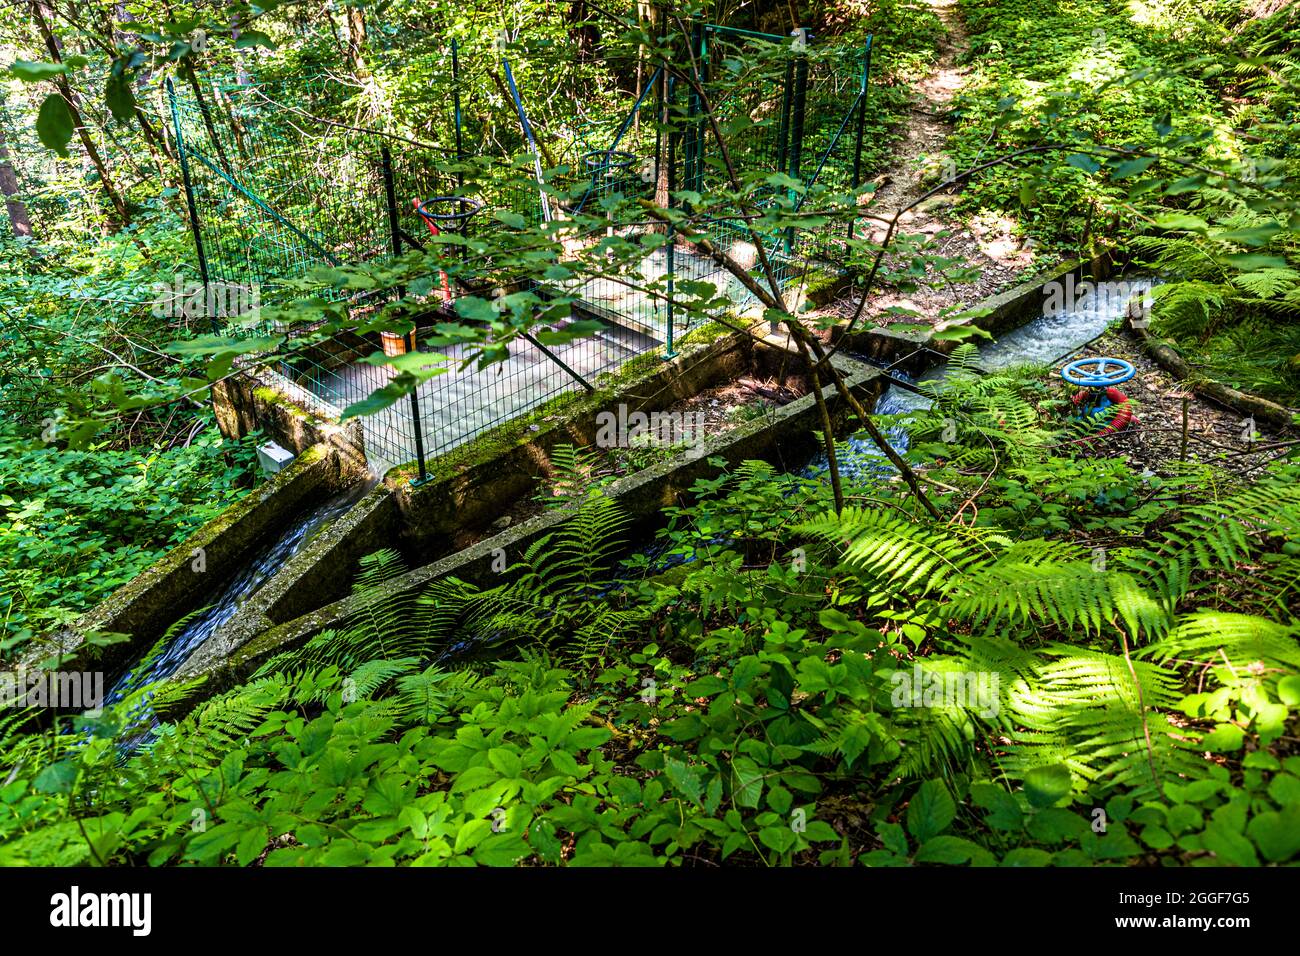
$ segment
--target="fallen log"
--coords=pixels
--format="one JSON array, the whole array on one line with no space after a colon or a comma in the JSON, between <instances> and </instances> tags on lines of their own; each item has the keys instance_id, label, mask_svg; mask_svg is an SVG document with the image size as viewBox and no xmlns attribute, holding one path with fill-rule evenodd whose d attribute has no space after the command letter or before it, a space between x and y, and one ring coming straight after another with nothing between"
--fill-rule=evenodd
<instances>
[{"instance_id":1,"label":"fallen log","mask_svg":"<svg viewBox=\"0 0 1300 956\"><path fill-rule=\"evenodd\" d=\"M1157 365L1181 381L1201 398L1255 419L1273 429L1290 434L1300 434L1300 428L1292 421L1300 412L1263 398L1240 391L1222 383L1200 377L1173 347L1151 334L1145 326L1133 326L1131 313L1125 318L1125 327L1136 336L1146 352Z\"/></svg>"}]
</instances>

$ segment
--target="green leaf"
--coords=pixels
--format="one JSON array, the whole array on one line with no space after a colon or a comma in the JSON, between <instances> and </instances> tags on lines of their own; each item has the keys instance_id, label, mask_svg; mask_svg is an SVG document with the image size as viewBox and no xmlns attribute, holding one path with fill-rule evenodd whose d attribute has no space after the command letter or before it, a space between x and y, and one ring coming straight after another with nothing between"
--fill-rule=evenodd
<instances>
[{"instance_id":1,"label":"green leaf","mask_svg":"<svg viewBox=\"0 0 1300 956\"><path fill-rule=\"evenodd\" d=\"M515 229L524 229L527 223L523 216L507 210L499 209L492 212L493 217L508 227Z\"/></svg>"},{"instance_id":2,"label":"green leaf","mask_svg":"<svg viewBox=\"0 0 1300 956\"><path fill-rule=\"evenodd\" d=\"M130 79L122 75L112 73L106 83L105 100L114 118L120 122L127 122L133 118L136 102Z\"/></svg>"},{"instance_id":3,"label":"green leaf","mask_svg":"<svg viewBox=\"0 0 1300 956\"><path fill-rule=\"evenodd\" d=\"M907 857L909 850L908 841L902 827L895 823L884 822L876 825L876 833L885 848L899 857Z\"/></svg>"},{"instance_id":4,"label":"green leaf","mask_svg":"<svg viewBox=\"0 0 1300 956\"><path fill-rule=\"evenodd\" d=\"M1211 752L1228 752L1240 750L1244 739L1245 733L1241 728L1229 723L1221 723L1201 740L1201 746Z\"/></svg>"},{"instance_id":5,"label":"green leaf","mask_svg":"<svg viewBox=\"0 0 1300 956\"><path fill-rule=\"evenodd\" d=\"M665 759L664 770L670 782L677 791L691 802L697 804L701 802L703 787L698 771L682 761L669 757Z\"/></svg>"},{"instance_id":6,"label":"green leaf","mask_svg":"<svg viewBox=\"0 0 1300 956\"><path fill-rule=\"evenodd\" d=\"M457 833L453 851L459 854L471 850L492 834L492 823L485 819L474 819L466 822L462 825Z\"/></svg>"},{"instance_id":7,"label":"green leaf","mask_svg":"<svg viewBox=\"0 0 1300 956\"><path fill-rule=\"evenodd\" d=\"M1300 706L1300 676L1294 675L1287 675L1279 680L1277 690L1280 701L1289 706Z\"/></svg>"},{"instance_id":8,"label":"green leaf","mask_svg":"<svg viewBox=\"0 0 1300 956\"><path fill-rule=\"evenodd\" d=\"M46 63L21 60L15 60L10 67L10 73L24 82L36 82L67 73L67 65L59 63Z\"/></svg>"},{"instance_id":9,"label":"green leaf","mask_svg":"<svg viewBox=\"0 0 1300 956\"><path fill-rule=\"evenodd\" d=\"M1044 808L1052 806L1070 793L1072 780L1069 768L1062 764L1035 768L1026 773L1024 780L1025 795L1034 808Z\"/></svg>"},{"instance_id":10,"label":"green leaf","mask_svg":"<svg viewBox=\"0 0 1300 956\"><path fill-rule=\"evenodd\" d=\"M1204 235L1208 232L1209 225L1205 220L1192 215L1177 213L1170 213L1156 216L1153 223L1161 229L1187 231L1195 232Z\"/></svg>"},{"instance_id":11,"label":"green leaf","mask_svg":"<svg viewBox=\"0 0 1300 956\"><path fill-rule=\"evenodd\" d=\"M276 49L276 45L267 34L254 30L243 30L234 45L236 49L242 49L256 47L262 47L272 50Z\"/></svg>"},{"instance_id":12,"label":"green leaf","mask_svg":"<svg viewBox=\"0 0 1300 956\"><path fill-rule=\"evenodd\" d=\"M520 860L529 855L530 848L521 835L507 832L491 835L474 849L472 855L473 861L481 865L496 867L512 867Z\"/></svg>"},{"instance_id":13,"label":"green leaf","mask_svg":"<svg viewBox=\"0 0 1300 956\"><path fill-rule=\"evenodd\" d=\"M942 782L934 780L924 782L909 802L907 810L907 829L919 843L923 843L938 835L950 825L955 816L956 808L952 799Z\"/></svg>"},{"instance_id":14,"label":"green leaf","mask_svg":"<svg viewBox=\"0 0 1300 956\"><path fill-rule=\"evenodd\" d=\"M990 811L986 819L987 824L995 829L1008 830L1019 830L1023 825L1023 814L1015 798L998 785L989 783L978 783L971 786L971 798L975 804Z\"/></svg>"},{"instance_id":15,"label":"green leaf","mask_svg":"<svg viewBox=\"0 0 1300 956\"><path fill-rule=\"evenodd\" d=\"M1289 860L1300 851L1300 806L1293 805L1280 812L1270 811L1258 814L1252 818L1247 827L1247 834L1263 854L1265 858L1271 862L1281 862Z\"/></svg>"},{"instance_id":16,"label":"green leaf","mask_svg":"<svg viewBox=\"0 0 1300 956\"><path fill-rule=\"evenodd\" d=\"M966 863L980 851L980 847L966 839L950 835L940 835L927 840L918 850L914 859L917 863L959 864Z\"/></svg>"},{"instance_id":17,"label":"green leaf","mask_svg":"<svg viewBox=\"0 0 1300 956\"><path fill-rule=\"evenodd\" d=\"M71 760L63 760L45 767L37 776L33 782L34 790L45 793L66 793L70 792L78 774L77 764Z\"/></svg>"},{"instance_id":18,"label":"green leaf","mask_svg":"<svg viewBox=\"0 0 1300 956\"><path fill-rule=\"evenodd\" d=\"M1276 223L1267 223L1262 225L1210 233L1209 237L1216 240L1236 242L1245 245L1255 247L1266 245L1273 237L1284 231L1282 226Z\"/></svg>"},{"instance_id":19,"label":"green leaf","mask_svg":"<svg viewBox=\"0 0 1300 956\"><path fill-rule=\"evenodd\" d=\"M1127 160L1116 164L1113 169L1112 174L1113 178L1121 179L1144 171L1155 161L1155 157L1146 156Z\"/></svg>"},{"instance_id":20,"label":"green leaf","mask_svg":"<svg viewBox=\"0 0 1300 956\"><path fill-rule=\"evenodd\" d=\"M403 374L385 386L373 392L366 398L353 403L343 410L341 420L346 421L353 418L376 413L391 406L401 399L411 394L417 383L413 376Z\"/></svg>"},{"instance_id":21,"label":"green leaf","mask_svg":"<svg viewBox=\"0 0 1300 956\"><path fill-rule=\"evenodd\" d=\"M734 776L733 797L738 805L757 808L764 784L764 771L748 758L741 757L733 761L732 765Z\"/></svg>"},{"instance_id":22,"label":"green leaf","mask_svg":"<svg viewBox=\"0 0 1300 956\"><path fill-rule=\"evenodd\" d=\"M1101 167L1100 163L1090 156L1076 153L1069 156L1065 159L1066 164L1084 171L1088 173L1096 173Z\"/></svg>"},{"instance_id":23,"label":"green leaf","mask_svg":"<svg viewBox=\"0 0 1300 956\"><path fill-rule=\"evenodd\" d=\"M590 336L605 329L605 324L595 320L577 320L568 323L558 330L552 330L542 329L535 332L534 336L541 344L549 346L569 344L577 339Z\"/></svg>"},{"instance_id":24,"label":"green leaf","mask_svg":"<svg viewBox=\"0 0 1300 956\"><path fill-rule=\"evenodd\" d=\"M1250 866L1258 866L1258 859L1250 840L1218 822L1214 822L1207 826L1202 837L1204 847L1215 855L1219 862L1225 865Z\"/></svg>"},{"instance_id":25,"label":"green leaf","mask_svg":"<svg viewBox=\"0 0 1300 956\"><path fill-rule=\"evenodd\" d=\"M1038 841L1051 844L1076 839L1089 829L1083 818L1063 808L1047 808L1038 811L1030 818L1027 829L1031 836Z\"/></svg>"},{"instance_id":26,"label":"green leaf","mask_svg":"<svg viewBox=\"0 0 1300 956\"><path fill-rule=\"evenodd\" d=\"M67 146L73 136L74 126L71 114L65 101L59 93L51 93L42 103L38 113L36 126L40 142L61 157L69 157Z\"/></svg>"},{"instance_id":27,"label":"green leaf","mask_svg":"<svg viewBox=\"0 0 1300 956\"><path fill-rule=\"evenodd\" d=\"M797 841L797 835L787 826L776 825L763 828L758 833L759 840L766 846L780 853L784 853L793 848Z\"/></svg>"},{"instance_id":28,"label":"green leaf","mask_svg":"<svg viewBox=\"0 0 1300 956\"><path fill-rule=\"evenodd\" d=\"M1156 825L1149 825L1142 830L1140 837L1145 844L1153 849L1160 850L1166 849L1173 845L1174 841L1173 835L1163 827Z\"/></svg>"},{"instance_id":29,"label":"green leaf","mask_svg":"<svg viewBox=\"0 0 1300 956\"><path fill-rule=\"evenodd\" d=\"M244 831L240 837L236 849L236 856L239 866L246 866L256 860L266 846L269 838L269 833L266 825L258 825Z\"/></svg>"}]
</instances>

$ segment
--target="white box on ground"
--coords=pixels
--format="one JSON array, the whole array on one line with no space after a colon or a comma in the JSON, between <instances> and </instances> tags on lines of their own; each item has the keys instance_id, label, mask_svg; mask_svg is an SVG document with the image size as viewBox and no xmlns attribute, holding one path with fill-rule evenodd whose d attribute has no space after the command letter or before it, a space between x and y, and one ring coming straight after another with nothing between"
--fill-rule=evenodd
<instances>
[{"instance_id":1,"label":"white box on ground","mask_svg":"<svg viewBox=\"0 0 1300 956\"><path fill-rule=\"evenodd\" d=\"M293 453L274 442L269 442L257 447L258 459L264 473L269 475L277 473L290 463L296 457Z\"/></svg>"}]
</instances>

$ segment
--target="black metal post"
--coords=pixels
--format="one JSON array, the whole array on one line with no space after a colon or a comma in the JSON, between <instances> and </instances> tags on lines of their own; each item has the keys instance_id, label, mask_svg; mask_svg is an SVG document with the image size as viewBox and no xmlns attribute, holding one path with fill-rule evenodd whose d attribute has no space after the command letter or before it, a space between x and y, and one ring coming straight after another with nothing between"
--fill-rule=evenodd
<instances>
[{"instance_id":1,"label":"black metal post","mask_svg":"<svg viewBox=\"0 0 1300 956\"><path fill-rule=\"evenodd\" d=\"M460 166L464 159L462 136L462 111L460 91L458 45L454 37L451 42L453 85L454 117L456 156L458 165L457 178L458 189L464 187L464 171Z\"/></svg>"},{"instance_id":2,"label":"black metal post","mask_svg":"<svg viewBox=\"0 0 1300 956\"><path fill-rule=\"evenodd\" d=\"M402 250L401 230L398 215L391 152L386 144L380 147L381 166L385 189L386 209L389 222L392 251L395 256L401 254Z\"/></svg>"},{"instance_id":3,"label":"black metal post","mask_svg":"<svg viewBox=\"0 0 1300 956\"><path fill-rule=\"evenodd\" d=\"M386 206L389 221L392 250L394 255L400 255L402 251L401 231L399 222L391 153L387 144L380 148L381 164L384 182ZM418 485L428 480L428 475L423 440L417 383L410 395L412 420L417 461L419 468L419 478L412 480L412 484ZM417 349L416 332L413 319L413 328L404 336L405 352L412 355Z\"/></svg>"},{"instance_id":4,"label":"black metal post","mask_svg":"<svg viewBox=\"0 0 1300 956\"><path fill-rule=\"evenodd\" d=\"M195 245L201 281L203 286L203 300L206 305L209 299L209 272L195 197L192 178L181 128L174 84L169 76L166 84L173 116L174 134L177 152L180 163L192 235ZM209 315L210 328L214 334L219 334L220 328L214 316Z\"/></svg>"},{"instance_id":5,"label":"black metal post","mask_svg":"<svg viewBox=\"0 0 1300 956\"><path fill-rule=\"evenodd\" d=\"M675 226L670 222L667 227L666 262L667 296L667 318L665 359L672 359L675 355L673 336L674 331L675 259ZM673 206L673 194L677 188L676 179L676 146L679 135L674 124L668 129L667 184L668 191L667 208L671 210ZM668 85L668 112L671 113L675 90L675 78L670 78Z\"/></svg>"}]
</instances>

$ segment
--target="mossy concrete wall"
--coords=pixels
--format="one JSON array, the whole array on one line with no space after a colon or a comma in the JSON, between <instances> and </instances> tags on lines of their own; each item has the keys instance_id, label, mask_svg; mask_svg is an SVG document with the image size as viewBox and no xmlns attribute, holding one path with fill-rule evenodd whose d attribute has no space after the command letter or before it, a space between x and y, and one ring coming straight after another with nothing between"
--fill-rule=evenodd
<instances>
[{"instance_id":1,"label":"mossy concrete wall","mask_svg":"<svg viewBox=\"0 0 1300 956\"><path fill-rule=\"evenodd\" d=\"M364 434L361 421L357 419L340 425L334 418L334 411L306 390L273 372L262 370L255 375L251 372L229 378L212 386L213 404L219 430L226 438L239 439L256 430L298 455L316 444L326 444L335 450L341 463L355 479L369 472L364 453Z\"/></svg>"},{"instance_id":2,"label":"mossy concrete wall","mask_svg":"<svg viewBox=\"0 0 1300 956\"><path fill-rule=\"evenodd\" d=\"M119 671L141 656L181 617L205 605L222 581L236 574L262 543L285 528L308 505L341 489L351 479L335 451L327 445L312 445L291 464L194 533L70 627L31 648L23 658L28 667L57 653L74 655L68 669ZM101 646L86 644L86 636L93 632L127 634L130 640Z\"/></svg>"},{"instance_id":3,"label":"mossy concrete wall","mask_svg":"<svg viewBox=\"0 0 1300 956\"><path fill-rule=\"evenodd\" d=\"M535 414L468 444L452 464L441 458L433 463L439 476L427 485L412 489L401 468L293 556L190 656L177 678L213 669L235 650L276 625L340 599L349 592L362 556L386 547L397 547L418 562L426 552L438 557L452 550L452 534L491 522L518 499L535 491L538 475L545 473L550 449L561 442L591 443L598 409L623 402L635 409L658 409L764 364L778 366L776 359L754 360L753 343L735 335L703 340L673 362L648 355L624 372L617 383L591 396L568 395L537 410Z\"/></svg>"},{"instance_id":4,"label":"mossy concrete wall","mask_svg":"<svg viewBox=\"0 0 1300 956\"><path fill-rule=\"evenodd\" d=\"M615 382L592 393L570 393L488 433L430 464L431 480L414 488L409 481L417 471L412 464L393 469L385 480L395 490L407 551L418 555L445 551L450 534L461 530L485 528L502 515L503 509L536 489L539 478L552 474L551 455L558 445L585 447L594 444L600 412L616 412L621 404L630 412L663 410L706 389L756 371L755 344L748 336L729 334L691 349L666 362L658 354L647 354L629 362Z\"/></svg>"},{"instance_id":5,"label":"mossy concrete wall","mask_svg":"<svg viewBox=\"0 0 1300 956\"><path fill-rule=\"evenodd\" d=\"M632 517L632 538L644 540L663 519L663 508L685 502L696 479L717 476L724 461L729 467L751 459L767 460L785 469L802 467L820 445L815 433L820 427L815 395L809 394L730 431L710 437L672 459L612 482L605 490ZM563 510L548 511L447 557L418 568L361 597L353 595L266 630L226 655L214 654L200 662L192 659L176 679L207 678L201 693L188 699L188 705L242 682L274 655L299 646L325 629L341 627L368 602L389 600L398 595L414 595L430 582L450 575L474 583L488 584L494 579L493 560L502 550L509 561L568 517ZM842 357L833 359L846 384L869 408L887 383L877 370ZM848 407L831 385L824 390L836 430L842 429Z\"/></svg>"},{"instance_id":6,"label":"mossy concrete wall","mask_svg":"<svg viewBox=\"0 0 1300 956\"><path fill-rule=\"evenodd\" d=\"M363 556L393 545L399 521L395 500L388 488L375 487L345 513L328 524L242 604L231 619L218 628L192 654L180 670L181 675L205 670L217 665L235 649L280 623L300 616L349 595Z\"/></svg>"}]
</instances>

